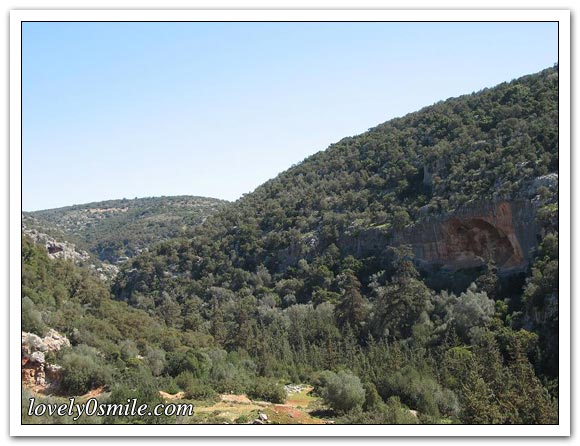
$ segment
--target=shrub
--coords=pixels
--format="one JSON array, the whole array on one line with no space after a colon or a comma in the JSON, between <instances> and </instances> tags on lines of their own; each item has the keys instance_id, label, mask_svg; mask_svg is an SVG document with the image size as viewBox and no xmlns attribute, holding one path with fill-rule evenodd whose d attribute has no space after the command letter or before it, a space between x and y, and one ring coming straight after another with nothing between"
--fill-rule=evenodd
<instances>
[{"instance_id":1,"label":"shrub","mask_svg":"<svg viewBox=\"0 0 580 446\"><path fill-rule=\"evenodd\" d=\"M210 366L210 361L207 355L201 352L196 351L192 349L190 349L185 352L172 352L167 355L168 359L167 364L167 370L170 375L175 377L185 371L189 371L197 378L202 378L207 376Z\"/></svg>"},{"instance_id":2,"label":"shrub","mask_svg":"<svg viewBox=\"0 0 580 446\"><path fill-rule=\"evenodd\" d=\"M322 395L326 403L335 411L344 413L361 406L365 401L365 390L358 377L348 372L341 371L337 374L325 374L326 384L322 390Z\"/></svg>"},{"instance_id":3,"label":"shrub","mask_svg":"<svg viewBox=\"0 0 580 446\"><path fill-rule=\"evenodd\" d=\"M157 378L158 386L159 389L165 392L170 394L174 394L178 393L181 389L180 388L176 383L174 378L171 377L166 375L166 376L161 377Z\"/></svg>"},{"instance_id":4,"label":"shrub","mask_svg":"<svg viewBox=\"0 0 580 446\"><path fill-rule=\"evenodd\" d=\"M199 400L204 399L208 399L213 397L217 394L210 385L198 379L190 371L185 371L178 375L175 379L176 384L185 392L185 397L189 399L195 399Z\"/></svg>"},{"instance_id":5,"label":"shrub","mask_svg":"<svg viewBox=\"0 0 580 446\"><path fill-rule=\"evenodd\" d=\"M135 344L132 340L126 340L119 341L120 352L121 354L121 358L125 361L136 358L139 354L139 350Z\"/></svg>"},{"instance_id":6,"label":"shrub","mask_svg":"<svg viewBox=\"0 0 580 446\"><path fill-rule=\"evenodd\" d=\"M185 398L189 399L202 400L207 400L220 399L216 397L217 395L214 389L209 384L196 379L185 390Z\"/></svg>"},{"instance_id":7,"label":"shrub","mask_svg":"<svg viewBox=\"0 0 580 446\"><path fill-rule=\"evenodd\" d=\"M376 406L372 410L363 412L358 408L337 419L337 423L342 424L386 424L390 425L401 424L419 424L419 419L406 408L401 405L400 400L396 397L391 397L387 402Z\"/></svg>"},{"instance_id":8,"label":"shrub","mask_svg":"<svg viewBox=\"0 0 580 446\"><path fill-rule=\"evenodd\" d=\"M211 385L217 391L221 393L233 392L238 393L246 391L252 386L253 378L255 375L255 365L252 361L241 360L234 355L221 350L213 350L208 353L211 363L211 367L209 375Z\"/></svg>"},{"instance_id":9,"label":"shrub","mask_svg":"<svg viewBox=\"0 0 580 446\"><path fill-rule=\"evenodd\" d=\"M495 312L495 302L487 296L486 292L478 292L476 287L473 283L468 289L457 298L449 310L448 317L455 322L455 325L459 334L465 337L474 327L484 327L491 319Z\"/></svg>"},{"instance_id":10,"label":"shrub","mask_svg":"<svg viewBox=\"0 0 580 446\"><path fill-rule=\"evenodd\" d=\"M424 414L431 415L438 418L442 413L448 415L455 414L458 410L458 404L456 395L450 390L442 388L435 378L409 365L383 378L380 383L379 391L383 399L387 399L392 396L400 397L401 401L410 407Z\"/></svg>"},{"instance_id":11,"label":"shrub","mask_svg":"<svg viewBox=\"0 0 580 446\"><path fill-rule=\"evenodd\" d=\"M284 387L276 382L266 378L257 378L248 392L248 396L252 399L257 400L261 400L280 404L285 402L287 396Z\"/></svg>"},{"instance_id":12,"label":"shrub","mask_svg":"<svg viewBox=\"0 0 580 446\"><path fill-rule=\"evenodd\" d=\"M185 391L187 387L188 387L193 384L195 378L191 372L189 371L185 371L177 375L174 380L181 390Z\"/></svg>"},{"instance_id":13,"label":"shrub","mask_svg":"<svg viewBox=\"0 0 580 446\"><path fill-rule=\"evenodd\" d=\"M36 309L35 305L29 297L25 296L22 299L21 316L22 314L22 330L34 333L42 336L46 330L46 326L43 321L41 313Z\"/></svg>"},{"instance_id":14,"label":"shrub","mask_svg":"<svg viewBox=\"0 0 580 446\"><path fill-rule=\"evenodd\" d=\"M165 368L166 362L165 353L162 349L147 347L145 358L145 362L148 366L154 376L160 376Z\"/></svg>"},{"instance_id":15,"label":"shrub","mask_svg":"<svg viewBox=\"0 0 580 446\"><path fill-rule=\"evenodd\" d=\"M407 408L403 407L398 397L390 397L386 403L386 407L383 413L386 413L389 420L389 424L419 424L417 417L410 412Z\"/></svg>"},{"instance_id":16,"label":"shrub","mask_svg":"<svg viewBox=\"0 0 580 446\"><path fill-rule=\"evenodd\" d=\"M110 379L110 370L98 357L95 350L85 345L80 345L70 352L64 355L61 362L63 369L63 373L62 384L69 393L76 395L84 394L93 388L106 384Z\"/></svg>"},{"instance_id":17,"label":"shrub","mask_svg":"<svg viewBox=\"0 0 580 446\"><path fill-rule=\"evenodd\" d=\"M111 393L108 403L110 404L123 405L127 404L127 400L136 399L137 404L146 404L151 407L164 402L157 389L147 375L141 371L134 375L140 377L138 384L131 378L122 382L117 384ZM169 424L175 422L175 417L161 416L146 416L130 415L122 416L110 414L105 417L105 423L116 424Z\"/></svg>"},{"instance_id":18,"label":"shrub","mask_svg":"<svg viewBox=\"0 0 580 446\"><path fill-rule=\"evenodd\" d=\"M172 379L165 382L159 382L153 376L148 368L143 365L137 368L128 368L124 370L117 376L109 397L107 403L119 405L123 405L127 404L127 400L136 399L137 405L146 404L151 408L160 403L165 403L159 392L160 388L159 384L163 385L164 390L171 386ZM177 418L175 415L171 416L141 416L137 415L133 416L129 415L125 416L114 415L111 413L105 416L104 424L174 424Z\"/></svg>"},{"instance_id":19,"label":"shrub","mask_svg":"<svg viewBox=\"0 0 580 446\"><path fill-rule=\"evenodd\" d=\"M363 386L365 391L365 401L363 407L364 411L371 411L376 410L382 407L384 403L377 391L376 386L371 382L365 382Z\"/></svg>"},{"instance_id":20,"label":"shrub","mask_svg":"<svg viewBox=\"0 0 580 446\"><path fill-rule=\"evenodd\" d=\"M327 386L329 382L335 375L335 373L331 371L326 370L321 372L315 372L305 378L303 381L311 382L314 387L312 394L322 397L324 392L325 387Z\"/></svg>"}]
</instances>

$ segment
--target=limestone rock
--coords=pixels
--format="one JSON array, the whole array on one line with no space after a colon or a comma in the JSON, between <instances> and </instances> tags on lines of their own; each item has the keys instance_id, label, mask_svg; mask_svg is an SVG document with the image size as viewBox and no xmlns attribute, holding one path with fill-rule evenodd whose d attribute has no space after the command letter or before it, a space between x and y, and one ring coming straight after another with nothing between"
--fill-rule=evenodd
<instances>
[{"instance_id":1,"label":"limestone rock","mask_svg":"<svg viewBox=\"0 0 580 446\"><path fill-rule=\"evenodd\" d=\"M29 216L23 217L22 230L23 234L31 238L35 244L44 246L46 248L49 258L54 259L58 259L71 260L78 264L87 264L93 260L88 252L78 249L75 244L69 242L57 240L53 237L28 226L27 223L34 224L35 220ZM87 265L96 272L99 278L104 281L114 278L119 272L119 266L103 262L98 262Z\"/></svg>"},{"instance_id":2,"label":"limestone rock","mask_svg":"<svg viewBox=\"0 0 580 446\"><path fill-rule=\"evenodd\" d=\"M559 177L557 173L550 173L550 174L542 176L535 178L531 185L527 188L527 196L532 199L536 197L540 188L546 188L553 192L557 192L559 184Z\"/></svg>"},{"instance_id":3,"label":"limestone rock","mask_svg":"<svg viewBox=\"0 0 580 446\"><path fill-rule=\"evenodd\" d=\"M80 250L73 244L65 241L65 242L58 241L52 237L35 229L30 228L23 224L21 232L31 238L35 244L44 245L50 258L59 259L71 260L78 263L85 262L90 260L90 256L86 251Z\"/></svg>"},{"instance_id":4,"label":"limestone rock","mask_svg":"<svg viewBox=\"0 0 580 446\"><path fill-rule=\"evenodd\" d=\"M47 333L45 337L43 338L43 342L46 347L46 351L57 351L64 347L70 347L70 342L67 337L61 334L54 329L50 329Z\"/></svg>"},{"instance_id":5,"label":"limestone rock","mask_svg":"<svg viewBox=\"0 0 580 446\"><path fill-rule=\"evenodd\" d=\"M481 203L474 203L459 210L446 214L429 217L394 234L394 245L410 245L414 253L416 263L424 270L445 270L451 272L459 270L480 267L489 262L494 262L500 272L521 271L527 266L537 242L536 207L527 200Z\"/></svg>"},{"instance_id":6,"label":"limestone rock","mask_svg":"<svg viewBox=\"0 0 580 446\"><path fill-rule=\"evenodd\" d=\"M45 358L44 353L39 351L35 351L30 355L30 359L35 362L39 364L44 364L45 362Z\"/></svg>"},{"instance_id":7,"label":"limestone rock","mask_svg":"<svg viewBox=\"0 0 580 446\"><path fill-rule=\"evenodd\" d=\"M29 354L35 351L45 351L44 349L45 347L42 340L38 335L31 333L21 332L21 342L23 353Z\"/></svg>"},{"instance_id":8,"label":"limestone rock","mask_svg":"<svg viewBox=\"0 0 580 446\"><path fill-rule=\"evenodd\" d=\"M539 177L535 179L532 186L535 188L544 187L551 188L549 189L557 188L559 183L559 177L557 173L552 173Z\"/></svg>"},{"instance_id":9,"label":"limestone rock","mask_svg":"<svg viewBox=\"0 0 580 446\"><path fill-rule=\"evenodd\" d=\"M45 353L53 351L57 351L64 347L70 347L70 342L67 337L52 329L51 328L43 338L33 333L21 332L22 377L24 385L38 389L57 386L61 379L62 371L62 367L46 362Z\"/></svg>"},{"instance_id":10,"label":"limestone rock","mask_svg":"<svg viewBox=\"0 0 580 446\"><path fill-rule=\"evenodd\" d=\"M304 390L307 386L302 384L288 384L284 386L284 388L287 394L299 393L300 392Z\"/></svg>"},{"instance_id":11,"label":"limestone rock","mask_svg":"<svg viewBox=\"0 0 580 446\"><path fill-rule=\"evenodd\" d=\"M34 360L34 353L40 353L44 359L44 353L48 352L57 351L64 347L70 347L70 342L67 337L61 334L54 329L50 329L45 337L41 338L37 335L32 333L21 332L21 348L23 356L27 356Z\"/></svg>"}]
</instances>

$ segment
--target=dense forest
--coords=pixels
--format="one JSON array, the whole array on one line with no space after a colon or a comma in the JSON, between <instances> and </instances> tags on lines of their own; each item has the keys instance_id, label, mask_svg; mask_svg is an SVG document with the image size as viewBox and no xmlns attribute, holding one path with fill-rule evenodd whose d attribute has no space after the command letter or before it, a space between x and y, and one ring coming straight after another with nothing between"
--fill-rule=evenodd
<instances>
[{"instance_id":1,"label":"dense forest","mask_svg":"<svg viewBox=\"0 0 580 446\"><path fill-rule=\"evenodd\" d=\"M64 260L49 260L44 251L23 238L23 331L42 335L51 327L68 336L72 345L50 359L63 367L63 390L78 395L100 385L108 386L112 400L136 393L146 400L160 398L156 391L185 392L185 399L208 400L220 393L244 393L256 399L283 403L286 383L308 383L320 399L319 416L337 423L457 423L554 424L558 417L558 66L489 89L441 102L345 139L310 157L168 241L157 243L125 263L110 286L93 278L89 272ZM434 249L438 257L428 258L413 232L435 232L435 228L454 228L455 234ZM493 219L479 216L481 209L492 209ZM514 209L510 219L494 209ZM520 202L526 202L526 213L516 213ZM518 229L506 234L505 220ZM531 242L518 243L522 230ZM471 241L484 247L474 252Z\"/></svg>"}]
</instances>

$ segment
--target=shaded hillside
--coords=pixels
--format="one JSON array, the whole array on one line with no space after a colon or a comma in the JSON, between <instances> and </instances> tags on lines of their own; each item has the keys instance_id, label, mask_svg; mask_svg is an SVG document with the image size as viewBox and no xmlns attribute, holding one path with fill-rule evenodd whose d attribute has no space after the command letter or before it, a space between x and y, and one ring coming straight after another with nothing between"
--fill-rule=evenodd
<instances>
[{"instance_id":1,"label":"shaded hillside","mask_svg":"<svg viewBox=\"0 0 580 446\"><path fill-rule=\"evenodd\" d=\"M447 100L342 140L293 167L215 215L187 237L165 242L127 262L112 287L117 298L157 316L170 326L210 335L215 343L235 355L252 359L262 376L312 382L340 417L339 422L389 423L406 422L390 409L401 405L419 412L419 422L506 423L553 423L557 421L558 373L558 71L557 66L477 93ZM350 396L348 405L332 398L334 391ZM354 375L337 376L349 369Z\"/></svg>"},{"instance_id":2,"label":"shaded hillside","mask_svg":"<svg viewBox=\"0 0 580 446\"><path fill-rule=\"evenodd\" d=\"M225 201L210 198L186 196L156 197L149 198L113 200L32 212L24 214L25 222L28 227L47 233L60 240L69 240L95 255L99 260L115 263L134 256L150 245L183 234L223 207Z\"/></svg>"}]
</instances>

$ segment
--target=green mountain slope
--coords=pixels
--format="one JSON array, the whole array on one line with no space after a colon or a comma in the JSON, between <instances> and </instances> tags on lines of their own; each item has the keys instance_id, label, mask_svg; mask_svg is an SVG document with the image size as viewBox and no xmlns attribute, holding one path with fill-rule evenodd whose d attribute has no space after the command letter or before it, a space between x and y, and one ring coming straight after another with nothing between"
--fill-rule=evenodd
<instances>
[{"instance_id":1,"label":"green mountain slope","mask_svg":"<svg viewBox=\"0 0 580 446\"><path fill-rule=\"evenodd\" d=\"M132 257L154 243L176 237L202 222L209 216L221 209L227 202L211 198L187 196L153 197L149 198L113 200L32 212L24 214L26 224L43 232L48 232L58 239L64 238L73 242L80 248L94 254L100 260L112 263Z\"/></svg>"},{"instance_id":2,"label":"green mountain slope","mask_svg":"<svg viewBox=\"0 0 580 446\"><path fill-rule=\"evenodd\" d=\"M105 384L112 388L111 399L122 401L135 394L150 402L158 398L157 389L173 393L183 389L187 398L210 399L217 393L247 393L253 400L284 401L284 383L309 383L320 400L310 414L339 423L378 423L553 424L558 422L558 71L557 66L499 86L442 102L344 139L290 169L176 237L151 246L125 263L109 290L88 271L84 271L64 260L49 260L45 251L25 239L23 253L23 329L41 335L53 327L71 339L72 346L49 360L62 367L62 381L68 394Z\"/></svg>"},{"instance_id":3,"label":"green mountain slope","mask_svg":"<svg viewBox=\"0 0 580 446\"><path fill-rule=\"evenodd\" d=\"M235 291L245 288L255 289L256 273L266 270L277 284L281 279L294 281L290 291L301 302L310 302L315 291L330 292L336 288L336 276L344 267L341 263L350 255L364 261L357 269L364 283L378 270L388 269L391 263L387 248L413 223L452 215L459 210L506 201L513 202L537 197L534 208L526 217L535 221L540 208L544 223L550 220L550 212L557 212L558 126L558 77L556 68L473 94L446 101L378 126L359 136L344 139L285 172L211 218L206 225L193 231L193 237L162 246L148 255L138 258L119 280L117 289L120 297L130 300L132 293L158 291L160 283L167 293L174 285L207 297L210 286L224 286ZM140 268L139 274L130 273L136 265L148 264L153 258L156 266L149 275ZM538 236L550 229L538 228L527 251L535 251ZM557 187L536 186L554 173ZM483 260L498 263L493 254Z\"/></svg>"},{"instance_id":4,"label":"green mountain slope","mask_svg":"<svg viewBox=\"0 0 580 446\"><path fill-rule=\"evenodd\" d=\"M230 352L246 355L257 365L260 375L315 382L326 392L333 375L316 375L350 369L364 384L364 393L375 401L363 404L364 413L344 418L343 422L387 422L394 416L387 407L401 403L422 413L421 422L437 422L441 417L468 423L553 423L558 389L558 76L557 67L476 93L448 100L378 126L358 136L346 138L298 164L207 220L189 236L164 243L130 261L116 278L112 289L117 298L156 315L170 326L211 335L215 343ZM345 411L341 401L334 403L338 414ZM358 394L359 383L349 389Z\"/></svg>"}]
</instances>

